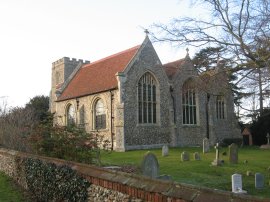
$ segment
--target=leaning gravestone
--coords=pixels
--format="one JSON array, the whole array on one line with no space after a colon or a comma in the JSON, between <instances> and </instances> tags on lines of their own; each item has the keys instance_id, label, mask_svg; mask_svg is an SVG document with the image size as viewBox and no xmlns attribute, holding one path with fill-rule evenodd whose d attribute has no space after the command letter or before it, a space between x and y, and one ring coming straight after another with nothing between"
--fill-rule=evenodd
<instances>
[{"instance_id":1,"label":"leaning gravestone","mask_svg":"<svg viewBox=\"0 0 270 202\"><path fill-rule=\"evenodd\" d=\"M200 156L198 152L196 152L192 155L194 155L194 160L198 160L197 161L201 160Z\"/></svg>"},{"instance_id":2,"label":"leaning gravestone","mask_svg":"<svg viewBox=\"0 0 270 202\"><path fill-rule=\"evenodd\" d=\"M159 174L159 165L158 161L156 157L153 153L149 152L148 152L144 155L143 160L141 166L143 176L144 175L152 178L156 178Z\"/></svg>"},{"instance_id":3,"label":"leaning gravestone","mask_svg":"<svg viewBox=\"0 0 270 202\"><path fill-rule=\"evenodd\" d=\"M208 138L204 138L203 141L203 153L208 153L210 151L210 147L209 140Z\"/></svg>"},{"instance_id":4,"label":"leaning gravestone","mask_svg":"<svg viewBox=\"0 0 270 202\"><path fill-rule=\"evenodd\" d=\"M264 186L264 176L260 173L255 173L255 188L258 189L262 189Z\"/></svg>"},{"instance_id":5,"label":"leaning gravestone","mask_svg":"<svg viewBox=\"0 0 270 202\"><path fill-rule=\"evenodd\" d=\"M248 193L246 192L248 191L242 190L242 176L239 174L233 174L232 177L232 192L235 193Z\"/></svg>"},{"instance_id":6,"label":"leaning gravestone","mask_svg":"<svg viewBox=\"0 0 270 202\"><path fill-rule=\"evenodd\" d=\"M229 147L229 161L230 163L237 164L238 162L238 146L234 143L232 143Z\"/></svg>"},{"instance_id":7,"label":"leaning gravestone","mask_svg":"<svg viewBox=\"0 0 270 202\"><path fill-rule=\"evenodd\" d=\"M168 145L164 145L162 148L162 156L164 157L169 155L169 149Z\"/></svg>"},{"instance_id":8,"label":"leaning gravestone","mask_svg":"<svg viewBox=\"0 0 270 202\"><path fill-rule=\"evenodd\" d=\"M189 161L190 160L189 155L189 153L185 151L181 153L181 161Z\"/></svg>"}]
</instances>

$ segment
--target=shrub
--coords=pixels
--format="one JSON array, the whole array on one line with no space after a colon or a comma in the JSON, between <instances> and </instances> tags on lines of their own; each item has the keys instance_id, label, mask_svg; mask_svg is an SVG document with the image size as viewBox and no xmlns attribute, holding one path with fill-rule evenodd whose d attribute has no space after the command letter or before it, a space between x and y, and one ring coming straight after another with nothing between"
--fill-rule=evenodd
<instances>
[{"instance_id":1,"label":"shrub","mask_svg":"<svg viewBox=\"0 0 270 202\"><path fill-rule=\"evenodd\" d=\"M97 135L87 133L82 129L75 126L64 127L56 126L53 127L52 123L52 119L47 120L49 121L43 123L38 126L33 134L28 137L33 146L34 150L37 154L44 155L57 158L84 163L88 163L90 164L94 162L95 159L95 163L100 164L100 150L99 146L103 143L103 149L107 147L108 144L100 137Z\"/></svg>"}]
</instances>

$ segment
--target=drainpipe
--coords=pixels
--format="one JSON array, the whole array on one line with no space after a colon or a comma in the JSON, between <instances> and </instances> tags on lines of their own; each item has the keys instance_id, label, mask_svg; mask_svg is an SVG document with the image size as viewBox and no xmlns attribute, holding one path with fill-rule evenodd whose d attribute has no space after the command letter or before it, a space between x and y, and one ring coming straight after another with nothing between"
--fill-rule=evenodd
<instances>
[{"instance_id":1,"label":"drainpipe","mask_svg":"<svg viewBox=\"0 0 270 202\"><path fill-rule=\"evenodd\" d=\"M77 98L79 97L75 98L76 102L76 120L75 120L77 128L79 125L79 120L78 122L79 116L79 106L80 102L79 104L79 98Z\"/></svg>"},{"instance_id":2,"label":"drainpipe","mask_svg":"<svg viewBox=\"0 0 270 202\"><path fill-rule=\"evenodd\" d=\"M208 92L207 94L206 109L206 136L209 140L209 103L210 95Z\"/></svg>"},{"instance_id":3,"label":"drainpipe","mask_svg":"<svg viewBox=\"0 0 270 202\"><path fill-rule=\"evenodd\" d=\"M111 132L111 150L113 150L113 139L114 141L113 137L114 133L113 132L113 121L114 123L113 118L114 120L113 111L113 98L114 100L113 96L114 96L111 90L110 91L110 96L111 100L110 104L111 112L110 111L111 116L111 120L109 121L111 121L110 126L111 124L111 130L110 128Z\"/></svg>"},{"instance_id":4,"label":"drainpipe","mask_svg":"<svg viewBox=\"0 0 270 202\"><path fill-rule=\"evenodd\" d=\"M176 113L175 110L175 100L173 94L173 88L174 87L170 86L170 92L172 100L173 108L173 117L174 125L176 123L176 119L175 114Z\"/></svg>"}]
</instances>

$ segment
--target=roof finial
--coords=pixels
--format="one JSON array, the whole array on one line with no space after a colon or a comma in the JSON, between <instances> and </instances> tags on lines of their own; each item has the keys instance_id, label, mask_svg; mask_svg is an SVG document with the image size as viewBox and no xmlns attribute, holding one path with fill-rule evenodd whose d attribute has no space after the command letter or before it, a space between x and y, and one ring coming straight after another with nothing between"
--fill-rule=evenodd
<instances>
[{"instance_id":1,"label":"roof finial","mask_svg":"<svg viewBox=\"0 0 270 202\"><path fill-rule=\"evenodd\" d=\"M189 48L186 48L187 55L189 55Z\"/></svg>"},{"instance_id":2,"label":"roof finial","mask_svg":"<svg viewBox=\"0 0 270 202\"><path fill-rule=\"evenodd\" d=\"M148 37L149 32L147 28L146 30L145 28L144 32Z\"/></svg>"}]
</instances>

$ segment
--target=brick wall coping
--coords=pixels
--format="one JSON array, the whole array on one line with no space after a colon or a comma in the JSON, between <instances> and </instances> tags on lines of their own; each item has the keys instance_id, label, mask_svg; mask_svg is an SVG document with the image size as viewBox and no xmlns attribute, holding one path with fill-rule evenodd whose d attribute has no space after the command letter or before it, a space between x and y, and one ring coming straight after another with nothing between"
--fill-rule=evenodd
<instances>
[{"instance_id":1,"label":"brick wall coping","mask_svg":"<svg viewBox=\"0 0 270 202\"><path fill-rule=\"evenodd\" d=\"M175 199L171 201L183 201L204 202L219 201L242 202L269 202L269 199L263 199L256 197L248 195L241 195L226 191L218 190L181 183L171 181L167 181L156 179L152 179L148 177L136 174L125 173L120 171L110 170L91 165L67 161L60 159L36 155L0 148L0 155L39 159L46 162L53 163L59 166L62 165L66 165L77 171L77 172L91 183L97 185L110 189L111 189L127 194L129 194L134 197L141 198L142 193L149 193L160 196L160 198L166 198ZM0 161L1 164L1 158Z\"/></svg>"}]
</instances>

